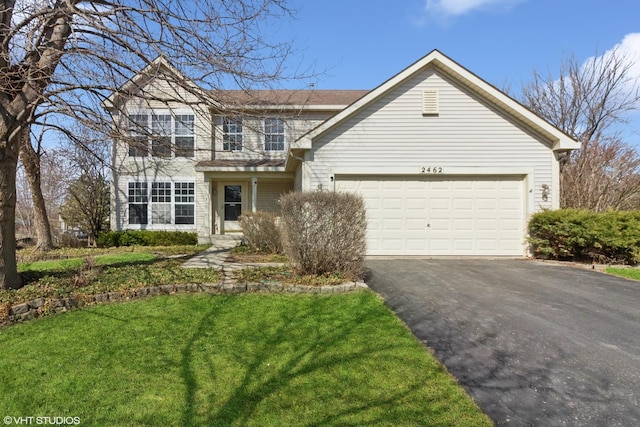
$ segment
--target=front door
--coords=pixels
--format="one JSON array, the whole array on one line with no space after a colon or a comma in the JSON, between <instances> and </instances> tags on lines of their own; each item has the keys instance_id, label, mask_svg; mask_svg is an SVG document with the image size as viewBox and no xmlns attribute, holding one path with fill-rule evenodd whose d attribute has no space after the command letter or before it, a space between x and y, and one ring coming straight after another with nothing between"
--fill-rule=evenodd
<instances>
[{"instance_id":1,"label":"front door","mask_svg":"<svg viewBox=\"0 0 640 427\"><path fill-rule=\"evenodd\" d=\"M224 232L235 231L241 231L238 221L238 217L242 214L242 186L238 184L232 185L224 185Z\"/></svg>"}]
</instances>

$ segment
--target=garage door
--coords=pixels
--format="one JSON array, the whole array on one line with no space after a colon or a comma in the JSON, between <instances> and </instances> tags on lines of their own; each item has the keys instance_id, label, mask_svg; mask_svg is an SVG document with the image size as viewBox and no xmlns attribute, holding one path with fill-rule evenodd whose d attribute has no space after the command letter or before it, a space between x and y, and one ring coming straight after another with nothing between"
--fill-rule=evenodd
<instances>
[{"instance_id":1,"label":"garage door","mask_svg":"<svg viewBox=\"0 0 640 427\"><path fill-rule=\"evenodd\" d=\"M364 197L368 216L368 253L372 255L431 255L522 256L524 252L524 181L522 177L507 176L503 177L407 177L387 178L345 175L336 177L336 189L357 193Z\"/></svg>"}]
</instances>

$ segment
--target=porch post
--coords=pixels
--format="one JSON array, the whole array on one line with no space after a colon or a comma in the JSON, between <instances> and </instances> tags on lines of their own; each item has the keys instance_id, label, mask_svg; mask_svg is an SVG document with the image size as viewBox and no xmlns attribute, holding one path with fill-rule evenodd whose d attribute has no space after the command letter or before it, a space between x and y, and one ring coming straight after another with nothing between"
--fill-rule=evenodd
<instances>
[{"instance_id":1,"label":"porch post","mask_svg":"<svg viewBox=\"0 0 640 427\"><path fill-rule=\"evenodd\" d=\"M257 196L258 178L254 176L253 178L252 176L252 193L251 206L251 210L252 212L256 212L257 208Z\"/></svg>"}]
</instances>

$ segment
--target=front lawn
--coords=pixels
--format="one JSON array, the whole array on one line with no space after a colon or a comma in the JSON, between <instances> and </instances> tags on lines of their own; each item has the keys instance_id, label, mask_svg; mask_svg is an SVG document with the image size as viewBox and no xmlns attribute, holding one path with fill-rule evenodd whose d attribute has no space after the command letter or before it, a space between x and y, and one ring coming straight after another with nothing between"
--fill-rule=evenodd
<instances>
[{"instance_id":1,"label":"front lawn","mask_svg":"<svg viewBox=\"0 0 640 427\"><path fill-rule=\"evenodd\" d=\"M4 416L43 416L80 417L81 425L283 426L378 425L480 426L492 424L443 368L373 293L365 291L342 295L257 295L212 296L207 294L164 296L131 302L91 307L0 329L0 413Z\"/></svg>"},{"instance_id":2,"label":"front lawn","mask_svg":"<svg viewBox=\"0 0 640 427\"><path fill-rule=\"evenodd\" d=\"M609 267L605 269L605 272L611 274L623 277L634 280L640 281L640 269L634 268L625 268Z\"/></svg>"},{"instance_id":3,"label":"front lawn","mask_svg":"<svg viewBox=\"0 0 640 427\"><path fill-rule=\"evenodd\" d=\"M19 254L18 270L27 285L17 290L0 290L0 307L26 302L38 298L56 298L91 295L107 292L124 291L144 287L193 283L217 283L221 277L220 271L211 269L181 268L186 258L203 250L203 246L183 246L179 247L134 247L103 249L91 249L57 250L44 254L24 251ZM47 257L42 260L37 257Z\"/></svg>"}]
</instances>

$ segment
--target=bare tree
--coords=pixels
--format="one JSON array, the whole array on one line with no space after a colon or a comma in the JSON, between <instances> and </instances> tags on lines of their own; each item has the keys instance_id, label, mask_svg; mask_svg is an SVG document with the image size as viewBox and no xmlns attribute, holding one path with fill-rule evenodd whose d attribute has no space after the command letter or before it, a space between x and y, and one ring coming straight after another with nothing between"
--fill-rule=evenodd
<instances>
[{"instance_id":1,"label":"bare tree","mask_svg":"<svg viewBox=\"0 0 640 427\"><path fill-rule=\"evenodd\" d=\"M38 174L40 183L35 189L39 192L45 207L44 212L47 216L47 221L52 238L55 241L59 228L58 219L59 209L64 197L69 180L78 174L77 169L72 163L66 150L60 147L51 147L46 149L42 149L38 151L36 173ZM16 185L17 190L16 209L17 232L22 237L37 238L36 223L37 222L34 203L32 179L28 177L22 161L19 161Z\"/></svg>"},{"instance_id":2,"label":"bare tree","mask_svg":"<svg viewBox=\"0 0 640 427\"><path fill-rule=\"evenodd\" d=\"M60 210L60 215L67 225L81 230L87 233L89 246L95 246L99 234L108 228L110 203L109 192L109 156L110 152L108 143L101 138L99 133L93 132L89 129L79 127L75 133L79 137L83 137L83 143L79 144L69 141L63 152L71 167L70 174L70 181L65 191L64 201Z\"/></svg>"},{"instance_id":3,"label":"bare tree","mask_svg":"<svg viewBox=\"0 0 640 427\"><path fill-rule=\"evenodd\" d=\"M264 84L278 79L286 73L285 61L290 51L290 43L269 43L265 35L275 20L288 14L284 0L205 0L194 2L175 0L26 0L19 2L7 0L0 7L0 88L0 241L0 288L15 288L21 285L15 262L15 191L16 169L21 138L25 128L37 123L57 129L72 136L62 114L77 120L90 127L106 129L108 121L99 106L111 93L119 88L134 74L161 56L168 57L180 72L168 76L176 85L207 102L212 102L210 95L216 89L232 84L240 88ZM43 119L54 113L57 119Z\"/></svg>"},{"instance_id":4,"label":"bare tree","mask_svg":"<svg viewBox=\"0 0 640 427\"><path fill-rule=\"evenodd\" d=\"M24 239L28 239L34 237L33 224L33 205L28 182L24 168L19 163L17 171L16 188L17 188L16 209L16 225L17 237Z\"/></svg>"},{"instance_id":5,"label":"bare tree","mask_svg":"<svg viewBox=\"0 0 640 427\"><path fill-rule=\"evenodd\" d=\"M52 249L53 245L51 229L45 201L42 191L41 180L41 169L42 143L44 131L41 132L34 147L31 142L31 128L27 126L22 129L22 136L20 144L20 160L24 168L33 202L32 209L34 225L36 236L36 250L43 251L47 251Z\"/></svg>"},{"instance_id":6,"label":"bare tree","mask_svg":"<svg viewBox=\"0 0 640 427\"><path fill-rule=\"evenodd\" d=\"M67 190L67 195L64 203L61 208L61 215L65 222L70 226L81 230L87 233L88 241L88 246L95 246L99 234L108 228L109 210L109 184L107 178L102 174L92 175L88 173L83 173L79 177L72 181Z\"/></svg>"},{"instance_id":7,"label":"bare tree","mask_svg":"<svg viewBox=\"0 0 640 427\"><path fill-rule=\"evenodd\" d=\"M597 54L583 64L579 64L574 55L562 61L558 78L550 74L545 76L535 71L533 81L522 88L523 103L551 123L581 143L580 149L561 159L561 206L601 211L608 209L640 209L640 153L632 146L624 142L618 128L628 122L628 113L640 108L640 93L636 80L631 73L632 62L619 50L615 49L602 55Z\"/></svg>"}]
</instances>

